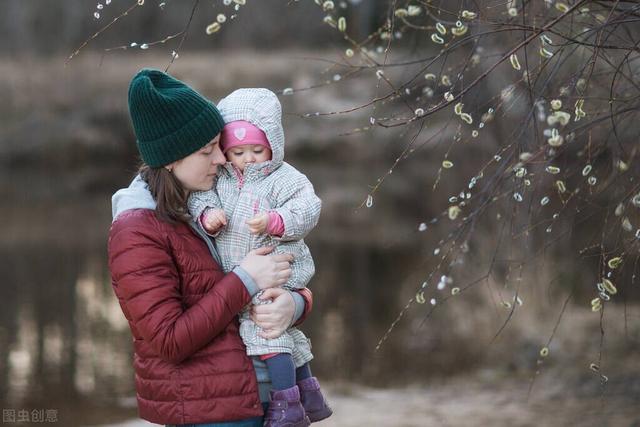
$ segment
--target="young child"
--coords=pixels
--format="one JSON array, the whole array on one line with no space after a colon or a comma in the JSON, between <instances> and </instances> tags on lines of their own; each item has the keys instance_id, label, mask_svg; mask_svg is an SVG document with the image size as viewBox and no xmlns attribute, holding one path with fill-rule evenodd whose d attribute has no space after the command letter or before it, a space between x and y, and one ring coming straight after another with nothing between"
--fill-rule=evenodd
<instances>
[{"instance_id":1,"label":"young child","mask_svg":"<svg viewBox=\"0 0 640 427\"><path fill-rule=\"evenodd\" d=\"M290 253L294 255L291 278L283 287L291 289L305 287L315 272L313 260L303 239L317 223L322 204L306 176L284 161L284 134L281 122L281 107L276 95L267 89L238 89L219 102L218 107L226 124L221 135L220 144L228 161L219 174L216 185L209 191L192 193L189 200L190 213L215 240L225 272L231 271L251 249L264 246L276 246L275 253ZM321 392L317 379L311 376L309 361L313 358L309 341L300 330L292 327L275 340L260 337L260 330L250 318L248 307L240 316L240 334L246 346L248 355L258 357L266 362L272 382L271 399L264 426L306 426L310 423L329 417L332 413ZM265 304L258 293L252 300L252 304Z\"/></svg>"}]
</instances>

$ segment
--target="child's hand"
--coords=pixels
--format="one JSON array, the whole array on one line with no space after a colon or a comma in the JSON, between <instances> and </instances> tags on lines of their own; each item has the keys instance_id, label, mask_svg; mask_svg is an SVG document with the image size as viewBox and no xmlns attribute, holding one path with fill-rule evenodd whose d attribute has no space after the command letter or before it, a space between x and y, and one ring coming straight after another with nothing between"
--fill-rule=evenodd
<instances>
[{"instance_id":1,"label":"child's hand","mask_svg":"<svg viewBox=\"0 0 640 427\"><path fill-rule=\"evenodd\" d=\"M252 218L246 222L249 227L250 233L255 234L260 234L264 233L267 227L269 215L265 212L256 215Z\"/></svg>"},{"instance_id":2,"label":"child's hand","mask_svg":"<svg viewBox=\"0 0 640 427\"><path fill-rule=\"evenodd\" d=\"M227 224L226 216L223 209L208 209L205 213L202 223L203 226L208 233L214 233L218 231Z\"/></svg>"}]
</instances>

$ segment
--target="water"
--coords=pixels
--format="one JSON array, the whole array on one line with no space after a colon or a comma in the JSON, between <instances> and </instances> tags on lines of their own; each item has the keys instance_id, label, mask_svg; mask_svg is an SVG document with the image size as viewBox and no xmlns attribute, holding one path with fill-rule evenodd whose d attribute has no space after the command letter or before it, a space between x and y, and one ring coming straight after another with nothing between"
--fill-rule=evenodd
<instances>
[{"instance_id":1,"label":"water","mask_svg":"<svg viewBox=\"0 0 640 427\"><path fill-rule=\"evenodd\" d=\"M99 70L100 56L84 55L70 67L62 68L62 61L30 59L3 62L0 67L8 79L0 84L9 101L0 106L0 272L4 282L0 292L3 309L0 316L0 400L4 409L57 409L63 425L110 421L135 414L130 331L111 289L105 244L110 223L110 196L116 189L127 185L135 170L135 148L126 109L126 88L131 75L153 61L139 56L109 58ZM406 182L411 178L400 173L387 181L388 192L376 194L376 206L356 212L373 183L390 166L379 154L384 145L372 150L372 135L362 135L349 141L336 139L338 134L362 124L342 119L329 123L316 118L304 120L284 115L287 138L286 160L307 174L324 202L320 223L307 239L316 263L316 275L310 286L314 292L314 312L302 327L314 344L313 372L322 379L371 382L402 381L395 362L411 355L399 334L383 354L373 352L377 341L413 292L407 280L421 256L415 216L425 214L426 199L416 200ZM225 68L208 56L192 56L194 74L188 76L190 63L182 61L175 71L215 100L238 86L238 69L247 70L242 64L256 60L256 53L225 57ZM285 112L326 111L343 96L355 103L359 88L354 84L326 92L323 98L304 96L283 98ZM260 73L244 75L242 84L252 86L284 87L282 68L289 60L272 54L262 55ZM296 71L306 80L323 66L306 60ZM353 145L356 141L368 143L365 151ZM404 379L413 375L410 369L404 369ZM211 75L212 60L219 72Z\"/></svg>"},{"instance_id":2,"label":"water","mask_svg":"<svg viewBox=\"0 0 640 427\"><path fill-rule=\"evenodd\" d=\"M122 167L120 162L104 162L66 170L44 167L9 167L2 173L3 219L0 229L0 269L4 281L0 294L3 305L0 326L0 389L4 408L57 409L63 424L69 420L102 421L131 416L134 396L131 339L128 325L112 292L107 262L106 243L110 220L110 196L113 190L127 184L131 167ZM355 214L355 196L347 210L344 202L331 202L333 182L327 176L340 180L341 174L322 172L318 165L297 162L296 166L307 172L319 195L327 199L320 224L307 240L315 259L317 272L311 285L315 298L314 312L302 327L312 340L316 359L312 363L314 373L326 380L372 381L389 378L384 372L386 361L373 354L375 344L401 304L400 295L393 286L416 258L416 248L406 242L401 245L378 228L368 227L366 217ZM105 408L120 408L103 414Z\"/></svg>"}]
</instances>

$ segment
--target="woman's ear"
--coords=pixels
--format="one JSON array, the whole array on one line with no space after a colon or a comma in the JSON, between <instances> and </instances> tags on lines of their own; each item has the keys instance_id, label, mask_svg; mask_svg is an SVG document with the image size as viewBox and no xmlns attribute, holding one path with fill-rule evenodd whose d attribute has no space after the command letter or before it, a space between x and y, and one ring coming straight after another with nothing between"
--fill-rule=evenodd
<instances>
[{"instance_id":1,"label":"woman's ear","mask_svg":"<svg viewBox=\"0 0 640 427\"><path fill-rule=\"evenodd\" d=\"M164 166L165 169L170 173L172 173L176 162L174 162Z\"/></svg>"}]
</instances>

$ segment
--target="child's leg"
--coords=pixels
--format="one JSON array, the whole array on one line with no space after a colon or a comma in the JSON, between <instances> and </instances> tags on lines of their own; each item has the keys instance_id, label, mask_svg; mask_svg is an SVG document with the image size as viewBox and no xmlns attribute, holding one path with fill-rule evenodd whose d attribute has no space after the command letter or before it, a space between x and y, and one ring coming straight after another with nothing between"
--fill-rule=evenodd
<instances>
[{"instance_id":1,"label":"child's leg","mask_svg":"<svg viewBox=\"0 0 640 427\"><path fill-rule=\"evenodd\" d=\"M272 385L269 406L266 412L264 427L309 427L310 421L306 414L301 401L299 388L295 383L295 374L296 370L292 355L287 353L280 353L261 356L267 365L271 377Z\"/></svg>"},{"instance_id":2,"label":"child's leg","mask_svg":"<svg viewBox=\"0 0 640 427\"><path fill-rule=\"evenodd\" d=\"M269 371L272 383L272 390L286 390L296 385L296 369L291 354L284 353L280 353L273 356L266 358L265 362Z\"/></svg>"},{"instance_id":3,"label":"child's leg","mask_svg":"<svg viewBox=\"0 0 640 427\"><path fill-rule=\"evenodd\" d=\"M296 369L296 381L298 382L311 377L312 376L309 363L308 362Z\"/></svg>"}]
</instances>

